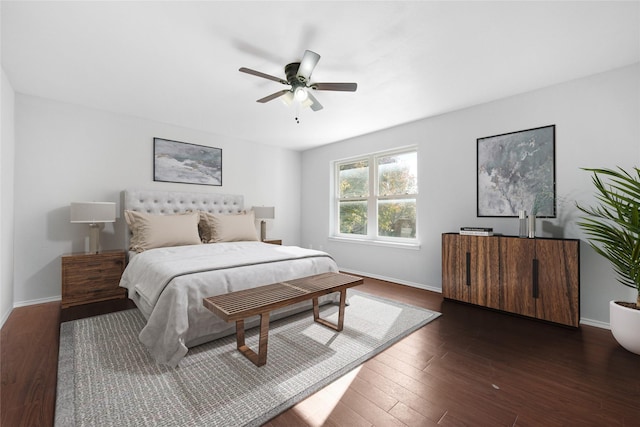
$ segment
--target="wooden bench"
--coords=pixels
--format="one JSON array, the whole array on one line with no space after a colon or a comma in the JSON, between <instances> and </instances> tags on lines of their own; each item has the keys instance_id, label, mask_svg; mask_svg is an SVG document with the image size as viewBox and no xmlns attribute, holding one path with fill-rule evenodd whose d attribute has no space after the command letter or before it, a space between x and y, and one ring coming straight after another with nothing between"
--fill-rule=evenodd
<instances>
[{"instance_id":1,"label":"wooden bench","mask_svg":"<svg viewBox=\"0 0 640 427\"><path fill-rule=\"evenodd\" d=\"M236 327L237 349L257 366L262 366L266 363L270 312L278 308L294 304L302 301L313 300L313 313L314 321L340 332L343 328L347 288L362 284L364 279L344 274L330 272L302 278L205 298L203 300L204 306L227 322L236 321ZM319 317L318 297L334 292L340 292L338 323L334 324ZM260 314L260 328L258 348L257 354L245 344L245 333L244 322L246 318Z\"/></svg>"}]
</instances>

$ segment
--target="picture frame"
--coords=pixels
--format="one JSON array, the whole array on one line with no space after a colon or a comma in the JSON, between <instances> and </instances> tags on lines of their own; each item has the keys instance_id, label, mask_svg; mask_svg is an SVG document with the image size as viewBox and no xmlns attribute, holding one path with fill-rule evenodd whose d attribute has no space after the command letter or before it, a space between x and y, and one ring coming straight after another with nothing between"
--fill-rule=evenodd
<instances>
[{"instance_id":1,"label":"picture frame","mask_svg":"<svg viewBox=\"0 0 640 427\"><path fill-rule=\"evenodd\" d=\"M541 218L556 218L555 151L555 125L541 127L486 137L477 139L477 217L517 217L520 210L525 210L528 215L532 213Z\"/></svg>"},{"instance_id":2,"label":"picture frame","mask_svg":"<svg viewBox=\"0 0 640 427\"><path fill-rule=\"evenodd\" d=\"M180 183L218 186L222 186L222 149L218 148L153 137L154 151L154 181Z\"/></svg>"}]
</instances>

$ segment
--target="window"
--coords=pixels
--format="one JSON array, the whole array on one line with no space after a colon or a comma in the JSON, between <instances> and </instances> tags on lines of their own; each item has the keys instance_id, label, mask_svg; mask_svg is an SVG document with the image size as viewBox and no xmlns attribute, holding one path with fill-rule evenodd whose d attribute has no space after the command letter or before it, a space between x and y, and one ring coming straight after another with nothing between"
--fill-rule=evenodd
<instances>
[{"instance_id":1,"label":"window","mask_svg":"<svg viewBox=\"0 0 640 427\"><path fill-rule=\"evenodd\" d=\"M417 149L411 148L406 150L373 154L335 163L334 236L371 240L395 241L409 243L417 239L417 219L416 208L418 195L417 176Z\"/></svg>"}]
</instances>

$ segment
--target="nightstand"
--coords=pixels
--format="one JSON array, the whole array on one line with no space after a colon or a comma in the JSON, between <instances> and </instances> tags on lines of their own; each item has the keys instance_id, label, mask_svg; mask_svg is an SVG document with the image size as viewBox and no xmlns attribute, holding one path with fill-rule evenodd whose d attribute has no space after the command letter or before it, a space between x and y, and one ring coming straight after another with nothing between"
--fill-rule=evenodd
<instances>
[{"instance_id":1,"label":"nightstand","mask_svg":"<svg viewBox=\"0 0 640 427\"><path fill-rule=\"evenodd\" d=\"M282 240L278 239L266 239L262 241L265 243L266 243L278 245L282 245Z\"/></svg>"},{"instance_id":2,"label":"nightstand","mask_svg":"<svg viewBox=\"0 0 640 427\"><path fill-rule=\"evenodd\" d=\"M118 250L114 251L106 251L99 253L78 253L63 255L61 259L62 271L62 308L112 299L120 299L126 297L125 289L119 287L120 279L125 267L125 251Z\"/></svg>"}]
</instances>

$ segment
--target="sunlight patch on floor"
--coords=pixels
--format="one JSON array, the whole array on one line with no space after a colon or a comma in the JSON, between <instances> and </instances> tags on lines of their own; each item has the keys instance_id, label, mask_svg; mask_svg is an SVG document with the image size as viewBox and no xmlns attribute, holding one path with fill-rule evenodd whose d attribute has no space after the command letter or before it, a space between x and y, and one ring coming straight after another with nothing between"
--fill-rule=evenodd
<instances>
[{"instance_id":1,"label":"sunlight patch on floor","mask_svg":"<svg viewBox=\"0 0 640 427\"><path fill-rule=\"evenodd\" d=\"M296 405L291 409L299 416L305 420L310 426L315 427L323 426L328 418L334 410L340 400L360 371L361 365Z\"/></svg>"}]
</instances>

